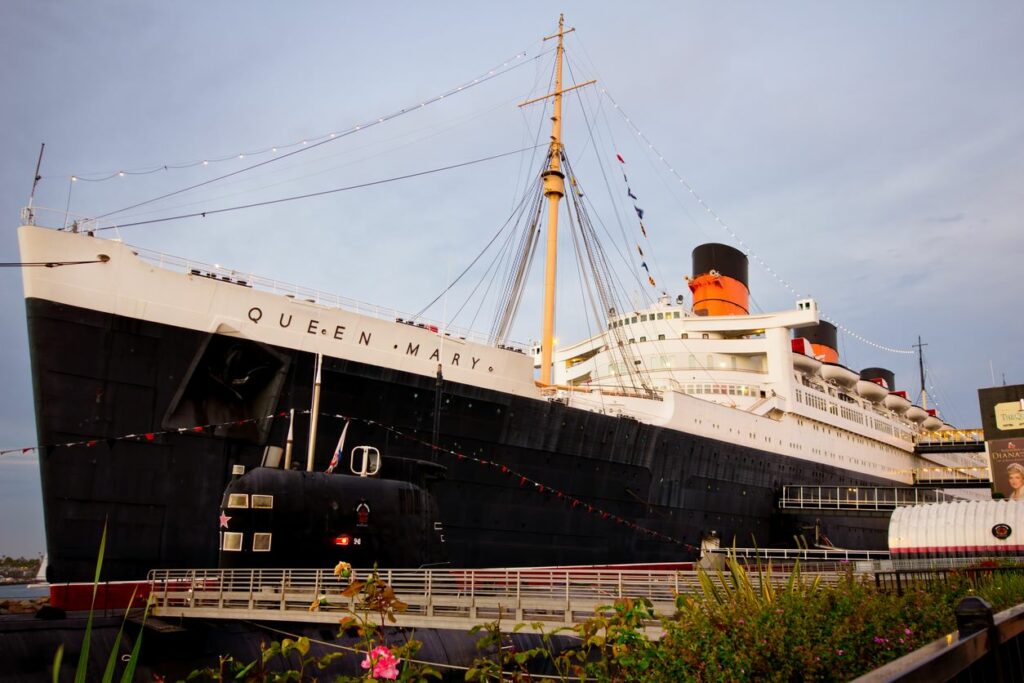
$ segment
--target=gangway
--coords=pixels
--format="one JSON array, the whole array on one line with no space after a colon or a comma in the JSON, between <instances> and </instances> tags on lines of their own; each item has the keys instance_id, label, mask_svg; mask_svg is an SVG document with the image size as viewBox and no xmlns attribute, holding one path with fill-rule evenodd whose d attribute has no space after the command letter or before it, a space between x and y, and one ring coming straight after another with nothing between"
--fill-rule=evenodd
<instances>
[{"instance_id":1,"label":"gangway","mask_svg":"<svg viewBox=\"0 0 1024 683\"><path fill-rule=\"evenodd\" d=\"M785 485L778 506L783 512L797 514L806 511L812 511L821 514L864 515L887 515L897 508L903 506L957 500L954 496L949 495L940 490L915 487L834 486L803 485Z\"/></svg>"},{"instance_id":2,"label":"gangway","mask_svg":"<svg viewBox=\"0 0 1024 683\"><path fill-rule=\"evenodd\" d=\"M983 430L979 428L959 430L954 429L929 432L921 432L915 439L915 454L960 452L967 453L985 452L985 442Z\"/></svg>"},{"instance_id":3,"label":"gangway","mask_svg":"<svg viewBox=\"0 0 1024 683\"><path fill-rule=\"evenodd\" d=\"M973 466L971 467L941 467L921 468L910 470L915 486L940 486L944 488L991 488L991 483L989 466Z\"/></svg>"},{"instance_id":4,"label":"gangway","mask_svg":"<svg viewBox=\"0 0 1024 683\"><path fill-rule=\"evenodd\" d=\"M613 604L617 598L648 598L656 614L673 615L677 594L701 591L698 571L595 570L583 568L529 569L381 569L379 575L409 607L396 615L396 627L468 630L474 626L501 619L503 629L525 624L519 630L530 632L570 627L594 616L599 607ZM305 622L336 624L345 614L362 613L357 597L347 598L340 596L350 581L336 577L331 570L305 569L165 569L149 571L148 582L155 617ZM767 579L781 587L789 580L790 571L771 572ZM825 583L840 581L839 571L820 572ZM645 628L652 637L660 636L660 624L654 620ZM761 577L753 572L750 579L759 590ZM366 578L370 570L356 570L357 577ZM800 572L814 579L815 572ZM380 617L370 613L369 618L375 622Z\"/></svg>"}]
</instances>

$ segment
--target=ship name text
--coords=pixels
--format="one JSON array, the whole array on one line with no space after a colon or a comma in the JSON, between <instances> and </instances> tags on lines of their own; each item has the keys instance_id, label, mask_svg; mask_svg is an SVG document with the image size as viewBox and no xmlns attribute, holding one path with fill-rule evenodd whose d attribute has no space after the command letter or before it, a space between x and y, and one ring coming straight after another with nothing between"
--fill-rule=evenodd
<instances>
[{"instance_id":1,"label":"ship name text","mask_svg":"<svg viewBox=\"0 0 1024 683\"><path fill-rule=\"evenodd\" d=\"M276 315L254 306L247 311L247 318L255 325L269 325L287 329L301 330L310 335L326 337L345 343L354 341L358 345L370 347L374 332L368 330L350 331L346 325L329 323L313 318L305 318L299 319L291 313L280 313ZM442 359L442 347L425 345L420 356L422 341L410 341L406 339L399 343L392 343L392 350L404 349L405 355L422 358L429 352L427 360L447 364L454 367L465 367L475 371L483 358L477 357L458 352L445 353ZM487 372L493 372L493 367L486 367ZM486 369L481 364L480 369Z\"/></svg>"}]
</instances>

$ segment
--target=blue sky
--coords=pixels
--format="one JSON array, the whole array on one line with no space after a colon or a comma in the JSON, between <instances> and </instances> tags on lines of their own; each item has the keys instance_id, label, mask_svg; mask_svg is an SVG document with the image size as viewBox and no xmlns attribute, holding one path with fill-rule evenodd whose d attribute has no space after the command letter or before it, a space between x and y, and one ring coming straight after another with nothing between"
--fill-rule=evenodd
<instances>
[{"instance_id":1,"label":"blue sky","mask_svg":"<svg viewBox=\"0 0 1024 683\"><path fill-rule=\"evenodd\" d=\"M797 3L599 2L436 3L48 2L9 0L0 27L0 81L6 98L0 113L0 208L2 261L18 261L15 227L27 199L40 142L47 144L36 204L62 210L68 200L69 176L223 157L303 140L386 115L471 80L524 51L523 67L444 101L277 165L124 215L146 218L316 191L457 163L534 145L543 110L515 106L546 89L551 65L540 38L554 31L560 9L577 32L567 39L573 79L595 78L644 135L637 135L598 88L582 96L587 118L570 106L566 113L568 151L580 168L595 167L586 187L610 232L636 227L608 196L623 192L613 174L606 184L595 162L624 154L632 188L644 205L655 276L671 293L684 292L691 248L704 241L744 242L758 258L751 266L752 300L760 311L792 307L795 291L814 295L827 315L880 346L908 349L921 334L935 397L948 421L968 427L979 424L976 390L993 382L1023 382L1019 271L1024 248L1020 223L1024 169L1024 6L1016 2ZM122 230L125 242L242 269L410 312L419 311L477 254L510 213L527 177L527 161L515 156L466 169L268 209ZM0 295L3 395L0 399L0 448L36 445L20 272L3 268ZM36 553L43 548L37 469L32 455L0 459L0 554ZM74 185L70 210L94 216L240 168L241 161ZM917 393L915 357L885 352L844 333L839 352L850 367L882 366L894 369L901 386ZM643 140L647 140L729 227L725 231L688 193ZM513 336L524 341L536 336L539 318L525 303ZM583 329L566 298L561 336L579 337ZM455 292L430 314L443 319L461 303ZM487 330L489 317L456 321Z\"/></svg>"}]
</instances>

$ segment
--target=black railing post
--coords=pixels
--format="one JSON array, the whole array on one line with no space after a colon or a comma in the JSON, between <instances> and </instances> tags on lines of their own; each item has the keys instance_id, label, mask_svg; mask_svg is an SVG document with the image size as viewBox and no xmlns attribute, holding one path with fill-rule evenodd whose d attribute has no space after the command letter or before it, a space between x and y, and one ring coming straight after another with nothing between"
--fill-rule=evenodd
<instances>
[{"instance_id":1,"label":"black railing post","mask_svg":"<svg viewBox=\"0 0 1024 683\"><path fill-rule=\"evenodd\" d=\"M1009 680L1004 677L999 648L999 633L995 626L992 606L982 598L975 596L970 596L963 599L956 607L954 611L956 619L959 640L987 629L988 633L987 654L979 663L981 667L981 674L990 680L1002 681Z\"/></svg>"}]
</instances>

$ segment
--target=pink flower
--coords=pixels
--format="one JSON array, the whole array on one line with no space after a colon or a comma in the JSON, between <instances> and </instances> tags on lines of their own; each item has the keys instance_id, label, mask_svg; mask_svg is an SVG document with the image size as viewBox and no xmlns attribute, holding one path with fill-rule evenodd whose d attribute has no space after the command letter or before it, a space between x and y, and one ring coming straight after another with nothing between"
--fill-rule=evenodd
<instances>
[{"instance_id":1,"label":"pink flower","mask_svg":"<svg viewBox=\"0 0 1024 683\"><path fill-rule=\"evenodd\" d=\"M837 649L836 651L837 655L841 656L844 654L844 650L842 649Z\"/></svg>"},{"instance_id":2,"label":"pink flower","mask_svg":"<svg viewBox=\"0 0 1024 683\"><path fill-rule=\"evenodd\" d=\"M905 635L912 635L913 631L909 628L906 628L904 631Z\"/></svg>"},{"instance_id":3,"label":"pink flower","mask_svg":"<svg viewBox=\"0 0 1024 683\"><path fill-rule=\"evenodd\" d=\"M387 646L379 646L368 652L366 659L360 664L363 669L372 669L372 676L376 678L392 680L398 678L398 671L397 666L400 660L393 655Z\"/></svg>"}]
</instances>

